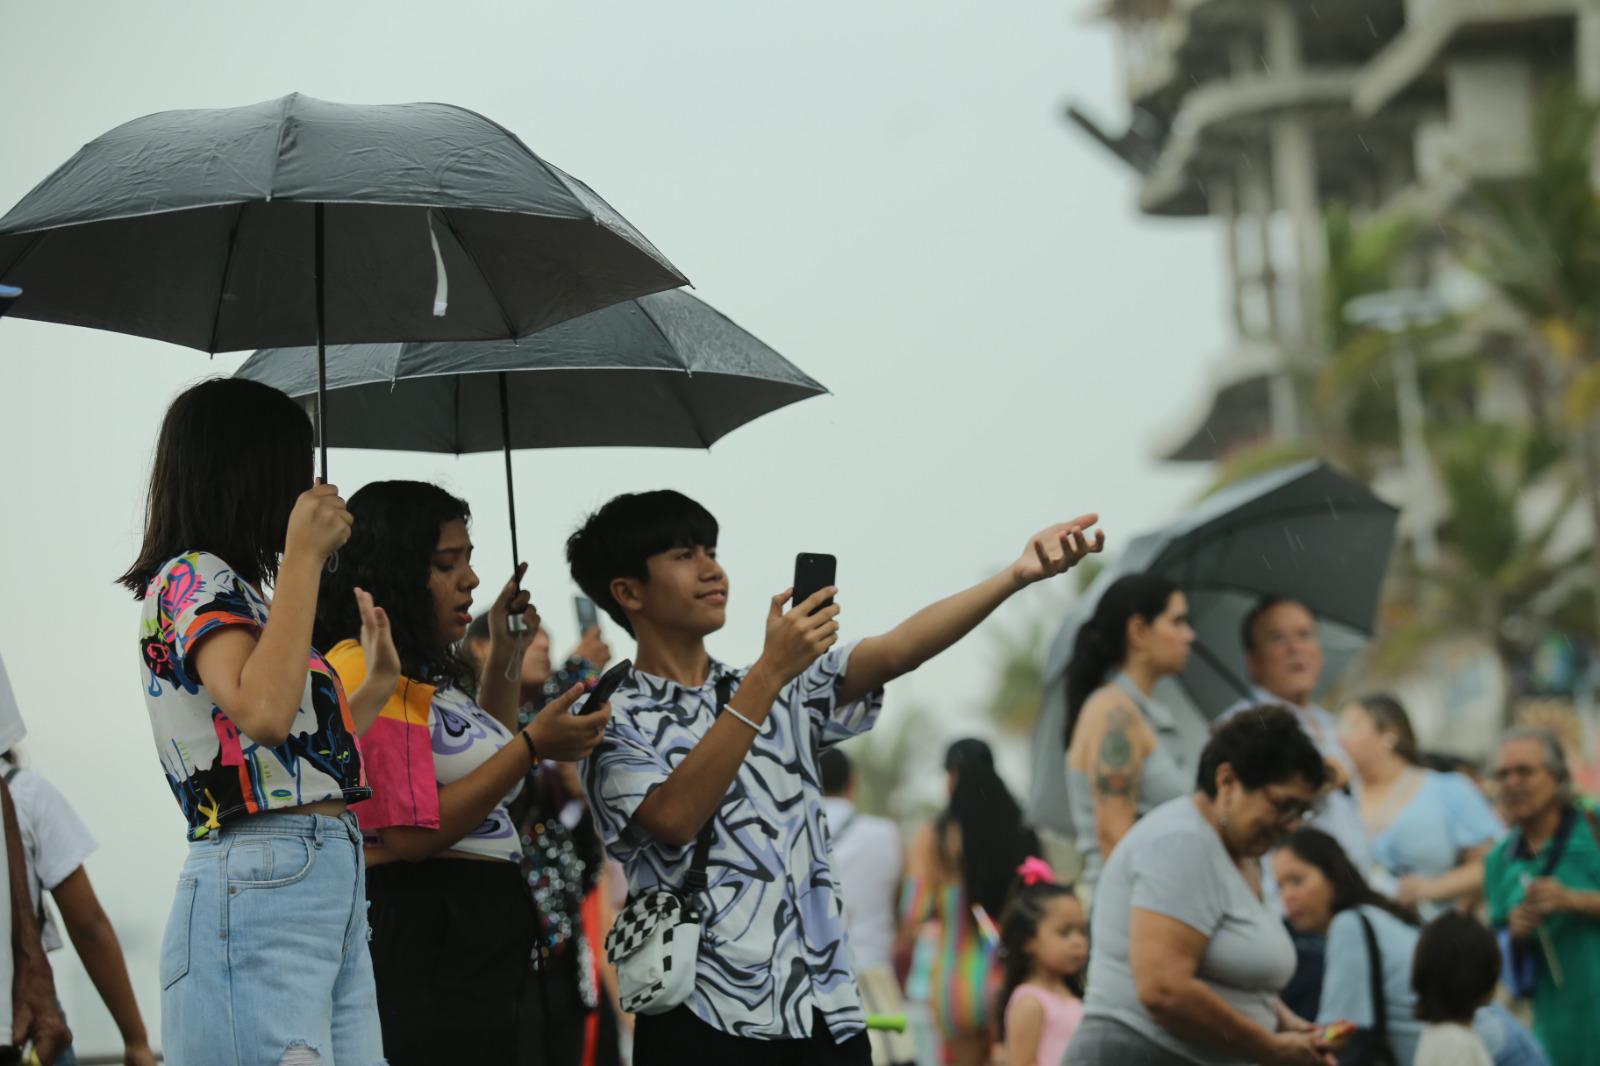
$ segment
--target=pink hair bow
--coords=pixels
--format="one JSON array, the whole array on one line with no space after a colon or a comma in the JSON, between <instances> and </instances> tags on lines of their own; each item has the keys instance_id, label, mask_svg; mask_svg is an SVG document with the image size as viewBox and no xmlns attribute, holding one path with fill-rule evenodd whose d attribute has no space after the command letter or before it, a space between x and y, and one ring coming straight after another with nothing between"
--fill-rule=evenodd
<instances>
[{"instance_id":1,"label":"pink hair bow","mask_svg":"<svg viewBox=\"0 0 1600 1066\"><path fill-rule=\"evenodd\" d=\"M1016 872L1024 886L1033 886L1039 884L1050 884L1055 882L1053 870L1049 864L1039 857L1030 856L1018 867Z\"/></svg>"}]
</instances>

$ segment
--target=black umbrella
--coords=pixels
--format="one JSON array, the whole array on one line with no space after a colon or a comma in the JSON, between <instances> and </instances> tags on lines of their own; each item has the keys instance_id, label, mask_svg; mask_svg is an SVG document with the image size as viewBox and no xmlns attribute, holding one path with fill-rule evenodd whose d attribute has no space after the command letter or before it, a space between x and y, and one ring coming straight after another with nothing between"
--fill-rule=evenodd
<instances>
[{"instance_id":1,"label":"black umbrella","mask_svg":"<svg viewBox=\"0 0 1600 1066\"><path fill-rule=\"evenodd\" d=\"M27 288L13 315L153 337L212 353L281 345L517 337L619 301L682 285L687 281L641 234L582 183L539 158L506 129L471 111L445 104L345 105L296 95L245 107L165 112L130 121L87 144L0 219L0 280Z\"/></svg>"},{"instance_id":2,"label":"black umbrella","mask_svg":"<svg viewBox=\"0 0 1600 1066\"><path fill-rule=\"evenodd\" d=\"M1044 824L1060 827L1065 819L1064 750L1066 711L1064 675L1080 628L1092 615L1106 587L1124 574L1153 572L1171 579L1185 592L1197 637L1184 674L1162 684L1158 696L1167 708L1180 711L1192 737L1203 737L1203 724L1251 692L1240 635L1243 618L1263 596L1281 596L1303 602L1317 618L1326 657L1323 685L1336 679L1373 634L1382 585L1389 563L1398 511L1362 485L1321 462L1308 461L1255 477L1216 493L1166 528L1137 537L1070 608L1049 652L1044 673L1046 694L1036 731L1030 811Z\"/></svg>"},{"instance_id":3,"label":"black umbrella","mask_svg":"<svg viewBox=\"0 0 1600 1066\"><path fill-rule=\"evenodd\" d=\"M667 291L605 308L515 341L394 343L334 347L326 383L327 441L332 446L455 453L504 450L514 557L517 553L511 450L517 448L632 446L704 448L738 427L768 412L827 391L764 343L688 292ZM299 348L258 350L236 373L310 402L319 389L315 350Z\"/></svg>"}]
</instances>

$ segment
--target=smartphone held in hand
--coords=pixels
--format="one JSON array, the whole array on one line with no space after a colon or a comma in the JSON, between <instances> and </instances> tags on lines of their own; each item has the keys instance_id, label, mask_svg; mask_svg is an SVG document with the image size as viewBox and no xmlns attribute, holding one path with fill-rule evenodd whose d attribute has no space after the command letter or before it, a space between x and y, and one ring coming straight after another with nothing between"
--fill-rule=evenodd
<instances>
[{"instance_id":1,"label":"smartphone held in hand","mask_svg":"<svg viewBox=\"0 0 1600 1066\"><path fill-rule=\"evenodd\" d=\"M596 604L586 596L577 596L573 598L580 636L589 632L599 625L599 618Z\"/></svg>"},{"instance_id":2,"label":"smartphone held in hand","mask_svg":"<svg viewBox=\"0 0 1600 1066\"><path fill-rule=\"evenodd\" d=\"M575 705L572 714L583 715L598 711L610 698L617 688L632 670L631 660L623 659L607 671L581 703Z\"/></svg>"},{"instance_id":3,"label":"smartphone held in hand","mask_svg":"<svg viewBox=\"0 0 1600 1066\"><path fill-rule=\"evenodd\" d=\"M793 585L794 591L792 603L797 606L819 591L836 584L836 557L830 554L800 553L796 558ZM831 598L819 605L818 609L832 605Z\"/></svg>"}]
</instances>

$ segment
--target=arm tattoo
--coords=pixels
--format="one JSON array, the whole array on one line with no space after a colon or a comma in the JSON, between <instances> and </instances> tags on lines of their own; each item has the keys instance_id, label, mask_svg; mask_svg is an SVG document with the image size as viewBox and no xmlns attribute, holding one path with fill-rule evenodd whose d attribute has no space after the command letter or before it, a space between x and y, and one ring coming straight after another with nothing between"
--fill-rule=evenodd
<instances>
[{"instance_id":1,"label":"arm tattoo","mask_svg":"<svg viewBox=\"0 0 1600 1066\"><path fill-rule=\"evenodd\" d=\"M1118 709L1112 713L1106 732L1101 741L1095 767L1095 790L1099 797L1128 799L1133 797L1137 769L1134 759L1134 750L1130 736L1132 717L1126 710Z\"/></svg>"}]
</instances>

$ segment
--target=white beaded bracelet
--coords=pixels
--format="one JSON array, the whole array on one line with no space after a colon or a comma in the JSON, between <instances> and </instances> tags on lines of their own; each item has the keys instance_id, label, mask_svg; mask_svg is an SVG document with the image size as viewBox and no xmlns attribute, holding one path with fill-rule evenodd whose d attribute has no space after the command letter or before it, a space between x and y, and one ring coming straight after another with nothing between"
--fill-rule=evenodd
<instances>
[{"instance_id":1,"label":"white beaded bracelet","mask_svg":"<svg viewBox=\"0 0 1600 1066\"><path fill-rule=\"evenodd\" d=\"M759 735L763 727L747 717L730 704L724 706L724 710L735 718L747 725Z\"/></svg>"}]
</instances>

